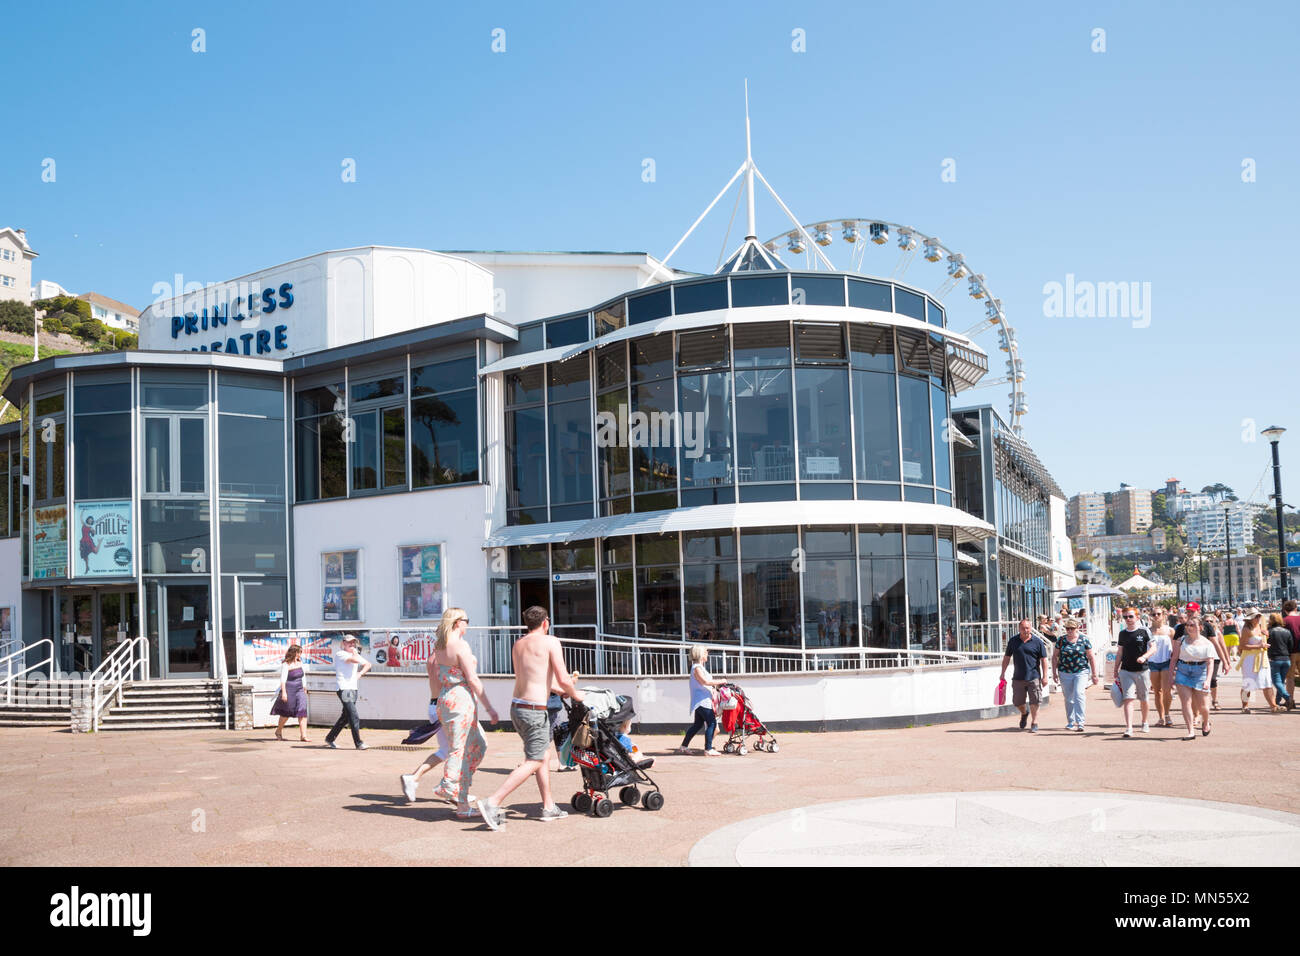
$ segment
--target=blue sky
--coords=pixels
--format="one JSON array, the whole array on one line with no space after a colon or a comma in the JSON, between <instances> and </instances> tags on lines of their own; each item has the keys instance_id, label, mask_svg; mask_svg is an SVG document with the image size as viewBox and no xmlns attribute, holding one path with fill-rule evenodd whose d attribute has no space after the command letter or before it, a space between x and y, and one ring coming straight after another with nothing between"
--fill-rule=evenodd
<instances>
[{"instance_id":1,"label":"blue sky","mask_svg":"<svg viewBox=\"0 0 1300 956\"><path fill-rule=\"evenodd\" d=\"M881 217L939 235L984 274L1018 332L1030 409L1024 431L1066 492L1159 486L1171 475L1196 488L1221 479L1248 497L1268 465L1268 446L1251 431L1275 422L1292 428L1283 445L1284 472L1300 483L1300 423L1294 389L1296 217L1300 210L1300 146L1293 100L1300 15L1295 4L1009 3L984 11L971 4L418 4L24 4L7 13L0 51L9 70L9 122L0 152L0 224L24 227L39 254L33 275L146 306L158 281L218 281L324 249L374 243L442 249L638 250L664 256L744 158L742 80L749 78L755 161L802 222L845 216ZM1150 283L1150 325L1136 329L1131 318L1046 317L1044 284L1077 281ZM675 258L676 267L711 271L732 210L729 196ZM959 329L981 316L961 284L947 297ZM944 274L918 257L904 278L933 290ZM758 204L762 239L789 227L774 204ZM866 269L888 275L898 258L892 245L868 256ZM961 395L1006 410L1006 386ZM988 335L980 338L998 375L1003 355ZM191 52L193 28L206 31L206 53ZM356 160L356 183L341 182L341 162ZM40 180L45 158L56 160L56 182ZM505 53L491 51L493 29L505 29ZM955 160L956 182L941 181L943 160ZM1105 29L1105 53L1093 52L1093 29ZM1256 182L1242 182L1244 159L1255 160ZM643 159L655 160L655 181L642 181ZM793 30L804 30L806 53L792 50Z\"/></svg>"}]
</instances>

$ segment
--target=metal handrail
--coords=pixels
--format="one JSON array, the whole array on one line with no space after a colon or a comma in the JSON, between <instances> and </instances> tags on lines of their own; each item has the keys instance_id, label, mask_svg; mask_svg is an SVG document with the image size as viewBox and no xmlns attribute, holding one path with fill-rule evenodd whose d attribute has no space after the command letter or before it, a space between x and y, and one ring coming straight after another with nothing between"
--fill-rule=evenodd
<instances>
[{"instance_id":1,"label":"metal handrail","mask_svg":"<svg viewBox=\"0 0 1300 956\"><path fill-rule=\"evenodd\" d=\"M0 679L0 686L6 687L6 704L12 704L13 683L16 678L45 665L49 663L51 680L54 674L53 660L54 650L54 642L50 639L43 639L30 645L24 646L0 659L0 664L6 665L6 675ZM13 659L21 655L25 655L42 644L50 645L49 653L45 658L15 674L13 670Z\"/></svg>"},{"instance_id":2,"label":"metal handrail","mask_svg":"<svg viewBox=\"0 0 1300 956\"><path fill-rule=\"evenodd\" d=\"M711 658L733 675L811 672L854 669L868 670L892 667L921 667L983 662L999 658L1002 653L921 649L857 647L842 648L760 647L746 645L704 644ZM679 641L640 640L602 634L589 624L580 627L593 631L592 639L559 637L567 665L587 676L679 676L688 672L687 653L691 646ZM524 631L522 627L470 628L469 639L479 663L481 676L511 676L514 670L509 648ZM321 636L323 631L313 629L298 631L246 631L244 635ZM382 667L371 673L413 673L426 662L411 658L399 668ZM404 632L401 628L375 628L366 630L391 635ZM433 633L425 629L404 629L417 634Z\"/></svg>"},{"instance_id":3,"label":"metal handrail","mask_svg":"<svg viewBox=\"0 0 1300 956\"><path fill-rule=\"evenodd\" d=\"M98 732L100 724L101 712L114 697L126 681L131 679L138 664L143 666L143 680L148 678L149 651L148 642L145 637L137 637L116 647L89 678L91 694L91 732ZM137 660L136 645L142 650ZM101 671L105 672L103 677L95 677Z\"/></svg>"},{"instance_id":4,"label":"metal handrail","mask_svg":"<svg viewBox=\"0 0 1300 956\"><path fill-rule=\"evenodd\" d=\"M213 639L217 646L217 658L219 677L221 681L224 722L224 729L230 730L230 714L228 690L228 666L224 648L224 639L219 633L214 635Z\"/></svg>"}]
</instances>

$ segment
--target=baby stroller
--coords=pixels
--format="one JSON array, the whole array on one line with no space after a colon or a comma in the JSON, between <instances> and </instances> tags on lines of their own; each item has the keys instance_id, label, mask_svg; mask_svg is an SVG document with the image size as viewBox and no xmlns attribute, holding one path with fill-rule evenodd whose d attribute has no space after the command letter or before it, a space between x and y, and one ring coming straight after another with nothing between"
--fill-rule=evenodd
<instances>
[{"instance_id":1,"label":"baby stroller","mask_svg":"<svg viewBox=\"0 0 1300 956\"><path fill-rule=\"evenodd\" d=\"M722 749L723 753L748 754L745 741L748 736L757 736L752 749L776 754L779 749L777 742L754 712L745 693L738 685L728 683L720 686L718 694L722 728L730 736Z\"/></svg>"},{"instance_id":2,"label":"baby stroller","mask_svg":"<svg viewBox=\"0 0 1300 956\"><path fill-rule=\"evenodd\" d=\"M656 811L664 806L664 798L657 785L646 772L654 764L652 758L634 761L618 739L622 724L633 717L635 712L629 697L594 688L583 688L584 702L564 701L572 738L571 753L582 774L583 789L573 795L571 803L575 811L606 819L614 811L609 792L617 787L620 802L628 806L641 805L645 810ZM643 795L637 784L643 784L653 789Z\"/></svg>"}]
</instances>

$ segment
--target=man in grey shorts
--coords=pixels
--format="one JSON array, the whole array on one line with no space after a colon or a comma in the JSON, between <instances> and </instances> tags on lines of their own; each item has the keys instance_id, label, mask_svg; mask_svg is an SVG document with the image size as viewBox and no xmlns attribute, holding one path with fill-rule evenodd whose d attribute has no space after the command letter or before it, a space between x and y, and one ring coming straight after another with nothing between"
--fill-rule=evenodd
<instances>
[{"instance_id":1,"label":"man in grey shorts","mask_svg":"<svg viewBox=\"0 0 1300 956\"><path fill-rule=\"evenodd\" d=\"M516 642L512 654L516 677L510 711L513 725L524 743L524 761L510 773L496 793L478 803L479 814L491 829L498 830L505 825L505 815L499 804L530 776L535 776L542 801L541 820L548 821L563 818L568 814L553 803L550 789L547 753L551 738L546 702L551 692L563 693L575 701L581 701L582 697L566 670L559 641L549 633L549 619L545 608L534 606L525 610L522 617L528 632Z\"/></svg>"}]
</instances>

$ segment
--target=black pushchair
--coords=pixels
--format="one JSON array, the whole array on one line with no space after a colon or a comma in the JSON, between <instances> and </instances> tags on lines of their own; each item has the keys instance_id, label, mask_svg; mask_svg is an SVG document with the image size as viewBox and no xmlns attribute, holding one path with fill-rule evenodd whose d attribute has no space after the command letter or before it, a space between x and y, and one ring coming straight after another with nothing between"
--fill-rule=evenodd
<instances>
[{"instance_id":1,"label":"black pushchair","mask_svg":"<svg viewBox=\"0 0 1300 956\"><path fill-rule=\"evenodd\" d=\"M619 799L624 805L635 806L639 803L645 810L656 811L664 806L664 798L657 785L646 772L654 763L653 758L634 760L618 739L621 726L635 715L631 699L619 694L616 698L618 707L600 717L582 702L564 701L568 717L568 727L572 737L571 753L581 772L584 788L573 795L571 803L575 811L605 818L613 813L613 802L608 793L619 787ZM653 788L642 795L638 783Z\"/></svg>"}]
</instances>

